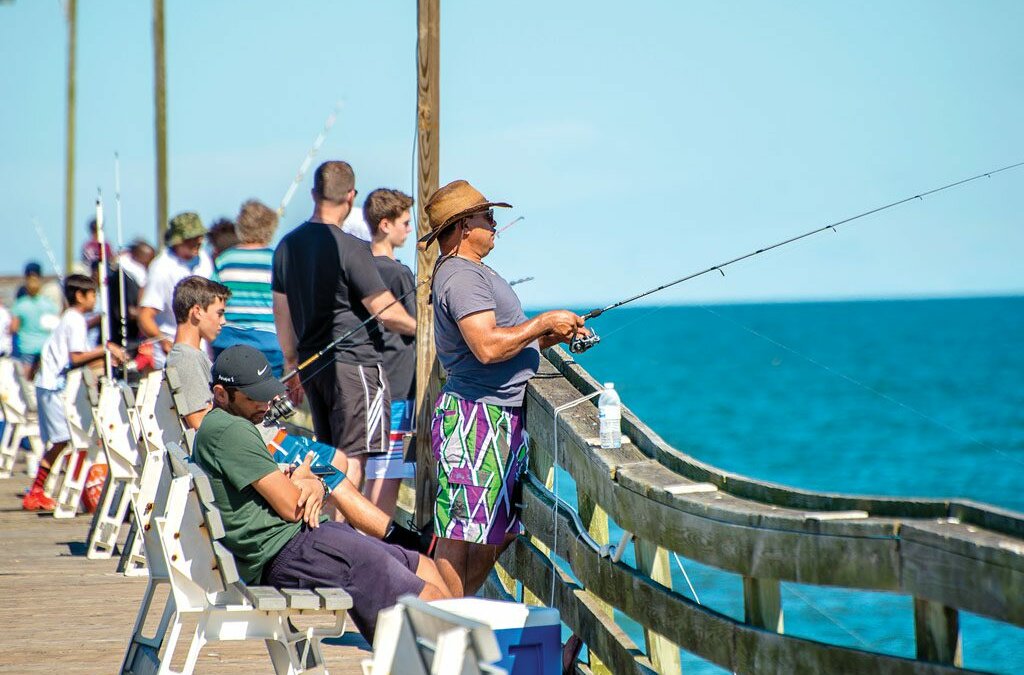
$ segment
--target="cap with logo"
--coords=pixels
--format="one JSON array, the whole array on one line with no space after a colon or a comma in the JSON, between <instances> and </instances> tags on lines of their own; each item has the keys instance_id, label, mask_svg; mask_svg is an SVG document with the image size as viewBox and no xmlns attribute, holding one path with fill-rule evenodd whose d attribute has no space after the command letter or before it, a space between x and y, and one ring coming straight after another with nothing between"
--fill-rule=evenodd
<instances>
[{"instance_id":1,"label":"cap with logo","mask_svg":"<svg viewBox=\"0 0 1024 675\"><path fill-rule=\"evenodd\" d=\"M269 401L286 391L285 385L274 377L272 368L262 352L248 345L235 345L224 350L218 357L213 365L212 374L213 383L237 389L253 400L260 401Z\"/></svg>"}]
</instances>

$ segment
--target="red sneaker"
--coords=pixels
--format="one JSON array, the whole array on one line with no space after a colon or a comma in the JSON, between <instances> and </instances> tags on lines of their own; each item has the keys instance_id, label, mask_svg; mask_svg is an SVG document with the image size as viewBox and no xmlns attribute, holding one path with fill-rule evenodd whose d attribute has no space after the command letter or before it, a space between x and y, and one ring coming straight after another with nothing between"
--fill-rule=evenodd
<instances>
[{"instance_id":1,"label":"red sneaker","mask_svg":"<svg viewBox=\"0 0 1024 675\"><path fill-rule=\"evenodd\" d=\"M41 490L32 490L23 498L22 509L28 511L53 511L56 505L54 500L45 496Z\"/></svg>"}]
</instances>

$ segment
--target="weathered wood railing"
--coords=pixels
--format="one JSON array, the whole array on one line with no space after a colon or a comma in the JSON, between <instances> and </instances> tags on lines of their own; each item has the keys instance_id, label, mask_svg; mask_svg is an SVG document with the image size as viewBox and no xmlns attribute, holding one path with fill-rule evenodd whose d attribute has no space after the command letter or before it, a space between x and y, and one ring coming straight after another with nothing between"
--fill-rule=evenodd
<instances>
[{"instance_id":1,"label":"weathered wood railing","mask_svg":"<svg viewBox=\"0 0 1024 675\"><path fill-rule=\"evenodd\" d=\"M554 587L554 601L567 625L586 643L593 657L590 670L618 672L679 672L679 648L737 673L962 673L958 609L964 609L1003 622L1024 626L1024 515L967 501L850 496L797 490L720 471L672 448L626 409L622 429L631 441L612 451L599 448L596 406L586 402L558 414L558 464L576 480L578 516L563 504L558 510L549 487L553 478L555 409L597 389L597 383L561 349L549 350L538 377L529 385L526 413L531 442L531 477L523 484L524 522L530 538L520 538L501 558L501 572L485 588L490 595L501 596L514 592L514 580L522 583L524 600L547 603ZM899 593L913 597L917 660L870 652L784 635L780 581ZM671 588L670 551L743 577L744 621L740 621L699 604ZM608 555L608 518L635 536L636 569ZM647 658L612 619L613 606L645 628ZM568 563L580 585L554 566L547 553L557 540L557 555Z\"/></svg>"}]
</instances>

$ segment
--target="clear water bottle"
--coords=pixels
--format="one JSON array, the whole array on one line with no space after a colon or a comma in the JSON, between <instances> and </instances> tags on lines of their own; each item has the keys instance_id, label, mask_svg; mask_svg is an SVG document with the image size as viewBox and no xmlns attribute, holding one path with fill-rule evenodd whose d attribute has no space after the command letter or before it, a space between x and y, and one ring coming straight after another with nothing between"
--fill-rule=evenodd
<instances>
[{"instance_id":1,"label":"clear water bottle","mask_svg":"<svg viewBox=\"0 0 1024 675\"><path fill-rule=\"evenodd\" d=\"M618 395L614 388L614 383L604 383L604 390L598 398L598 406L600 426L600 444L602 448L608 449L621 447L621 403Z\"/></svg>"}]
</instances>

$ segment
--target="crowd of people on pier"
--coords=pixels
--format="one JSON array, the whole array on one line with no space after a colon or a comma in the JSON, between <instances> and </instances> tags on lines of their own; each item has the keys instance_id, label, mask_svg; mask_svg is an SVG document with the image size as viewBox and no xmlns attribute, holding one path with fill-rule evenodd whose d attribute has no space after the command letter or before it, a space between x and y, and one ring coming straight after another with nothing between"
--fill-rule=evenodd
<instances>
[{"instance_id":1,"label":"crowd of people on pier","mask_svg":"<svg viewBox=\"0 0 1024 675\"><path fill-rule=\"evenodd\" d=\"M437 463L432 532L415 531L393 522L401 482L415 475L414 453L407 447L416 409L415 352L417 283L411 269L395 257L411 233L412 196L385 187L369 193L358 210L355 172L346 161L327 161L314 172L311 216L274 243L279 214L255 199L244 202L234 220L222 219L207 228L195 212L182 212L170 219L161 251L138 239L122 252L103 245L93 222L77 269L59 284L45 281L39 263L26 264L24 284L10 310L0 307L0 353L13 355L36 386L41 432L47 450L22 504L26 510L48 510L55 506L43 492L46 475L70 436L59 399L68 369L111 361L141 371L174 367L181 383L178 413L196 433L192 455L209 475L231 549L245 581L287 587L341 586L353 596L356 626L371 639L378 611L409 592L427 600L472 595L480 588L502 550L520 533L517 486L527 465L528 446L522 414L526 385L540 365L540 349L587 334L581 317L562 309L527 318L512 286L483 261L495 246L495 209L512 205L488 199L465 180L454 181L433 192L424 207L430 228L418 246L439 245L439 257L429 277L436 354L447 376L427 429ZM285 399L311 413L313 438L288 438L288 432L262 423L273 402ZM107 288L108 341L101 345L97 293Z\"/></svg>"}]
</instances>

